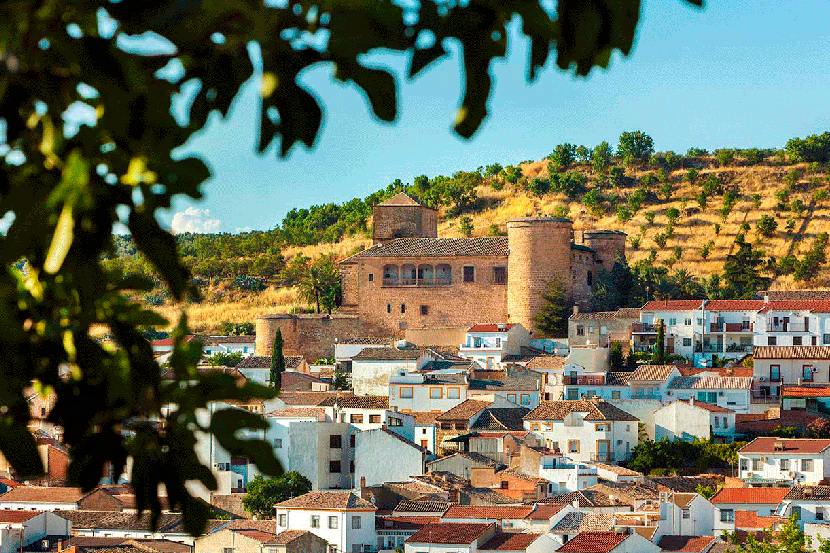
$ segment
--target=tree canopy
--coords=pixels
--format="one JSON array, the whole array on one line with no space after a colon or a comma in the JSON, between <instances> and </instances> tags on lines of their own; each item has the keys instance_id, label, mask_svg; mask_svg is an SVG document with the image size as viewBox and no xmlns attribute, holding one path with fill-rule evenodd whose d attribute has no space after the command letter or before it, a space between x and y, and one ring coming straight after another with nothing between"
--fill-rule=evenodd
<instances>
[{"instance_id":1,"label":"tree canopy","mask_svg":"<svg viewBox=\"0 0 830 553\"><path fill-rule=\"evenodd\" d=\"M312 490L311 482L301 474L295 471L291 471L275 478L266 478L258 475L248 483L246 496L242 498L242 504L246 511L263 519L272 518L274 514L274 505L284 501L304 494Z\"/></svg>"},{"instance_id":2,"label":"tree canopy","mask_svg":"<svg viewBox=\"0 0 830 553\"><path fill-rule=\"evenodd\" d=\"M0 240L0 319L2 327L0 450L19 476L36 476L44 471L30 432L26 391L33 381L38 392L54 392L58 399L48 419L64 428L64 440L71 450L70 481L90 490L110 463L118 475L131 455L131 477L139 512L149 508L155 521L161 509L157 486L164 483L171 508L183 510L185 531L199 534L209 512L183 485L189 479L215 490L217 480L195 455L196 432L212 433L229 454L251 458L263 473L276 476L282 470L268 442L239 438L239 431L265 429L263 418L238 408L218 409L207 424L195 415L212 401L270 398L275 390L250 384L240 387L230 375L196 372L201 346L185 342L187 320L179 320L170 367L173 380L165 382L141 328L167 323L133 299L152 285L147 279L103 264L102 255L114 252L113 228L118 222L128 227L136 250L145 257L176 300L198 296L174 239L155 218L179 196L199 200L210 170L201 159L173 154L216 115L226 117L244 82L258 80L261 102L258 148L263 153L277 140L282 157L297 143L313 147L325 115L314 93L298 82L302 72L321 63L333 68L334 79L353 84L366 94L375 118L391 122L397 117L397 78L413 78L447 54L444 41L455 38L461 50L464 91L454 129L461 137L471 138L487 114L492 82L489 73L491 62L506 55L509 35L507 25L517 14L522 22L519 31L531 44L527 78L533 81L555 51L555 65L563 70L586 76L593 66L607 66L614 49L628 55L636 35L640 0L559 1L554 9L539 1L492 2L481 0L452 5L427 0L403 5L390 2L290 2L284 5L238 0L218 2L167 0L86 2L21 0L0 4L0 56L0 117L3 121L5 162L0 178L0 216L12 222ZM401 76L363 60L365 54L382 50L407 57L407 71ZM114 343L104 345L91 337L91 328L105 328ZM453 201L467 202L469 195L462 185ZM80 111L90 116L81 124L67 114ZM329 293L319 300L326 309L337 300ZM181 114L175 99L188 98Z\"/></svg>"}]
</instances>

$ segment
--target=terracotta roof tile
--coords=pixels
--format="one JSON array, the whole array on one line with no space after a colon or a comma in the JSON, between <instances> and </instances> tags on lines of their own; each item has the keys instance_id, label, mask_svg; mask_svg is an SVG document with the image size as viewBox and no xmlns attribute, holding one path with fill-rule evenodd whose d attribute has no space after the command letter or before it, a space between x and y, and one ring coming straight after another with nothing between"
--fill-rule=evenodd
<instances>
[{"instance_id":1,"label":"terracotta roof tile","mask_svg":"<svg viewBox=\"0 0 830 553\"><path fill-rule=\"evenodd\" d=\"M587 512L579 523L578 531L583 532L601 532L613 530L615 523L615 515L612 513L601 513Z\"/></svg>"},{"instance_id":2,"label":"terracotta roof tile","mask_svg":"<svg viewBox=\"0 0 830 553\"><path fill-rule=\"evenodd\" d=\"M694 400L677 400L706 410L711 412L722 413L734 413L734 411L730 409L716 405L716 404Z\"/></svg>"},{"instance_id":3,"label":"terracotta roof tile","mask_svg":"<svg viewBox=\"0 0 830 553\"><path fill-rule=\"evenodd\" d=\"M24 522L41 514L43 511L29 511L7 510L0 510L0 523L17 523Z\"/></svg>"},{"instance_id":4,"label":"terracotta roof tile","mask_svg":"<svg viewBox=\"0 0 830 553\"><path fill-rule=\"evenodd\" d=\"M779 504L784 497L788 492L790 488L776 488L755 487L751 488L722 488L709 500L714 504L731 504L735 503L746 504Z\"/></svg>"},{"instance_id":5,"label":"terracotta roof tile","mask_svg":"<svg viewBox=\"0 0 830 553\"><path fill-rule=\"evenodd\" d=\"M530 515L535 510L533 506L518 505L514 506L482 506L460 505L453 505L442 516L443 519L489 519L495 520L512 519L521 519Z\"/></svg>"},{"instance_id":6,"label":"terracotta roof tile","mask_svg":"<svg viewBox=\"0 0 830 553\"><path fill-rule=\"evenodd\" d=\"M250 357L243 358L236 367L239 368L271 368L271 356L248 356ZM304 356L284 356L286 369L298 369L304 360Z\"/></svg>"},{"instance_id":7,"label":"terracotta roof tile","mask_svg":"<svg viewBox=\"0 0 830 553\"><path fill-rule=\"evenodd\" d=\"M718 479L707 476L649 476L647 480L657 487L663 487L674 492L683 492L690 493L695 492L698 486L703 486L718 487Z\"/></svg>"},{"instance_id":8,"label":"terracotta roof tile","mask_svg":"<svg viewBox=\"0 0 830 553\"><path fill-rule=\"evenodd\" d=\"M757 360L762 359L799 359L822 360L830 359L830 346L755 346L753 353L753 358Z\"/></svg>"},{"instance_id":9,"label":"terracotta roof tile","mask_svg":"<svg viewBox=\"0 0 830 553\"><path fill-rule=\"evenodd\" d=\"M764 313L772 311L808 311L816 313L825 313L830 312L830 301L818 299L820 300L793 300L771 301L758 311Z\"/></svg>"},{"instance_id":10,"label":"terracotta roof tile","mask_svg":"<svg viewBox=\"0 0 830 553\"><path fill-rule=\"evenodd\" d=\"M137 517L135 513L106 511L57 510L56 515L71 522L73 530L80 529L138 530L145 531L151 529L150 516L148 512L143 513L141 517ZM181 532L182 515L175 513L161 513L157 522L158 533L170 532L177 533Z\"/></svg>"},{"instance_id":11,"label":"terracotta roof tile","mask_svg":"<svg viewBox=\"0 0 830 553\"><path fill-rule=\"evenodd\" d=\"M366 360L375 361L398 360L416 360L422 356L424 352L422 349L401 349L394 347L367 347L352 357L352 360Z\"/></svg>"},{"instance_id":12,"label":"terracotta roof tile","mask_svg":"<svg viewBox=\"0 0 830 553\"><path fill-rule=\"evenodd\" d=\"M303 495L278 503L275 507L283 509L307 509L330 510L356 509L365 510L370 509L375 511L376 507L373 504L361 498L350 491L313 491Z\"/></svg>"},{"instance_id":13,"label":"terracotta roof tile","mask_svg":"<svg viewBox=\"0 0 830 553\"><path fill-rule=\"evenodd\" d=\"M506 324L502 323L480 323L472 326L467 329L467 333L485 333L506 332L516 326L516 323L510 323Z\"/></svg>"},{"instance_id":14,"label":"terracotta roof tile","mask_svg":"<svg viewBox=\"0 0 830 553\"><path fill-rule=\"evenodd\" d=\"M588 312L583 312L579 311L581 312L574 313L569 316L569 319L574 320L616 320L617 311Z\"/></svg>"},{"instance_id":15,"label":"terracotta roof tile","mask_svg":"<svg viewBox=\"0 0 830 553\"><path fill-rule=\"evenodd\" d=\"M320 406L320 404L330 398L340 398L354 395L352 393L340 391L324 391L320 392L298 391L299 392L284 391L279 394L278 399L282 401L286 406L304 406L311 407Z\"/></svg>"},{"instance_id":16,"label":"terracotta roof tile","mask_svg":"<svg viewBox=\"0 0 830 553\"><path fill-rule=\"evenodd\" d=\"M326 420L326 410L321 407L288 407L283 409L271 411L263 415L267 418L314 418L318 421L323 422Z\"/></svg>"},{"instance_id":17,"label":"terracotta roof tile","mask_svg":"<svg viewBox=\"0 0 830 553\"><path fill-rule=\"evenodd\" d=\"M440 513L442 514L455 504L449 501L433 500L405 500L407 501L402 501L394 508L393 512L413 512L436 513Z\"/></svg>"},{"instance_id":18,"label":"terracotta roof tile","mask_svg":"<svg viewBox=\"0 0 830 553\"><path fill-rule=\"evenodd\" d=\"M230 531L236 532L240 534L260 542L265 543L269 543L277 537L274 533L253 529L234 529Z\"/></svg>"},{"instance_id":19,"label":"terracotta roof tile","mask_svg":"<svg viewBox=\"0 0 830 553\"><path fill-rule=\"evenodd\" d=\"M641 309L641 311L676 311L695 310L700 308L702 304L703 299L693 299L689 300L653 300L646 303Z\"/></svg>"},{"instance_id":20,"label":"terracotta roof tile","mask_svg":"<svg viewBox=\"0 0 830 553\"><path fill-rule=\"evenodd\" d=\"M689 507L698 494L692 492L688 493L674 492L671 497L671 501L676 505L684 509Z\"/></svg>"},{"instance_id":21,"label":"terracotta roof tile","mask_svg":"<svg viewBox=\"0 0 830 553\"><path fill-rule=\"evenodd\" d=\"M376 205L385 206L411 206L428 207L420 201L420 200L417 196L404 192L400 192L395 195Z\"/></svg>"},{"instance_id":22,"label":"terracotta roof tile","mask_svg":"<svg viewBox=\"0 0 830 553\"><path fill-rule=\"evenodd\" d=\"M629 381L639 381L654 382L665 381L676 367L673 365L640 365L633 373L629 379Z\"/></svg>"},{"instance_id":23,"label":"terracotta roof tile","mask_svg":"<svg viewBox=\"0 0 830 553\"><path fill-rule=\"evenodd\" d=\"M493 523L486 524L466 523L437 523L435 524L428 524L407 539L406 543L452 544L466 545L471 543L494 527Z\"/></svg>"},{"instance_id":24,"label":"terracotta roof tile","mask_svg":"<svg viewBox=\"0 0 830 553\"><path fill-rule=\"evenodd\" d=\"M471 428L475 430L492 430L519 431L523 430L523 418L530 410L523 407L508 408L486 408L476 421Z\"/></svg>"},{"instance_id":25,"label":"terracotta roof tile","mask_svg":"<svg viewBox=\"0 0 830 553\"><path fill-rule=\"evenodd\" d=\"M701 553L706 550L717 538L714 536L697 536L675 535L663 535L659 540L658 545L663 551L676 552Z\"/></svg>"},{"instance_id":26,"label":"terracotta roof tile","mask_svg":"<svg viewBox=\"0 0 830 553\"><path fill-rule=\"evenodd\" d=\"M85 495L80 488L61 487L19 486L18 486L1 495L0 496L0 502L20 502L43 503L76 503Z\"/></svg>"},{"instance_id":27,"label":"terracotta roof tile","mask_svg":"<svg viewBox=\"0 0 830 553\"><path fill-rule=\"evenodd\" d=\"M594 462L593 464L599 469L605 470L621 476L643 477L642 473L620 466L613 465L609 465L604 463Z\"/></svg>"},{"instance_id":28,"label":"terracotta roof tile","mask_svg":"<svg viewBox=\"0 0 830 553\"><path fill-rule=\"evenodd\" d=\"M366 257L470 257L477 256L500 257L507 257L509 253L508 241L507 237L475 237L471 238L398 238L382 244L375 245L349 258L345 261Z\"/></svg>"},{"instance_id":29,"label":"terracotta roof tile","mask_svg":"<svg viewBox=\"0 0 830 553\"><path fill-rule=\"evenodd\" d=\"M441 413L431 412L418 411L407 413L414 416L416 426L424 426L431 425L436 423L436 417Z\"/></svg>"},{"instance_id":30,"label":"terracotta roof tile","mask_svg":"<svg viewBox=\"0 0 830 553\"><path fill-rule=\"evenodd\" d=\"M612 500L609 495L597 490L584 490L560 494L545 498L544 503L553 503L572 504L577 500L579 508L584 509L595 507L611 507L624 504L616 498Z\"/></svg>"},{"instance_id":31,"label":"terracotta roof tile","mask_svg":"<svg viewBox=\"0 0 830 553\"><path fill-rule=\"evenodd\" d=\"M633 372L627 371L612 371L607 373L606 374L605 385L610 386L628 386Z\"/></svg>"},{"instance_id":32,"label":"terracotta roof tile","mask_svg":"<svg viewBox=\"0 0 830 553\"><path fill-rule=\"evenodd\" d=\"M440 421L468 420L478 413L492 404L492 401L487 401L472 399L467 399L454 407L438 415L435 420Z\"/></svg>"},{"instance_id":33,"label":"terracotta roof tile","mask_svg":"<svg viewBox=\"0 0 830 553\"><path fill-rule=\"evenodd\" d=\"M539 371L554 370L564 367L565 363L566 357L549 354L547 355L541 355L535 356L528 360L526 366L527 368Z\"/></svg>"},{"instance_id":34,"label":"terracotta roof tile","mask_svg":"<svg viewBox=\"0 0 830 553\"><path fill-rule=\"evenodd\" d=\"M389 400L388 396L341 396L339 397L328 397L321 401L318 405L323 406L334 406L336 403L340 408L353 409L387 409L389 406Z\"/></svg>"},{"instance_id":35,"label":"terracotta roof tile","mask_svg":"<svg viewBox=\"0 0 830 553\"><path fill-rule=\"evenodd\" d=\"M781 392L781 396L786 397L830 397L830 385L825 386L784 386Z\"/></svg>"},{"instance_id":36,"label":"terracotta roof tile","mask_svg":"<svg viewBox=\"0 0 830 553\"><path fill-rule=\"evenodd\" d=\"M680 376L672 379L668 386L671 389L748 389L752 387L752 377L703 376Z\"/></svg>"},{"instance_id":37,"label":"terracotta roof tile","mask_svg":"<svg viewBox=\"0 0 830 553\"><path fill-rule=\"evenodd\" d=\"M775 429L784 426L791 426L803 429L811 422L820 417L808 413L804 411L783 410L780 417L769 419L762 414L757 419L754 415L746 414L736 414L736 432L741 433L768 434Z\"/></svg>"},{"instance_id":38,"label":"terracotta roof tile","mask_svg":"<svg viewBox=\"0 0 830 553\"><path fill-rule=\"evenodd\" d=\"M777 525L786 522L787 518L776 516L759 516L756 510L735 510L734 515L734 523L735 529L750 530L765 530L772 529Z\"/></svg>"},{"instance_id":39,"label":"terracotta roof tile","mask_svg":"<svg viewBox=\"0 0 830 553\"><path fill-rule=\"evenodd\" d=\"M533 510L526 518L529 520L542 520L546 521L561 511L566 505L558 503L541 503L535 505Z\"/></svg>"},{"instance_id":40,"label":"terracotta roof tile","mask_svg":"<svg viewBox=\"0 0 830 553\"><path fill-rule=\"evenodd\" d=\"M388 530L417 530L428 524L440 523L440 517L424 516L378 516L375 520L375 527L377 531Z\"/></svg>"},{"instance_id":41,"label":"terracotta roof tile","mask_svg":"<svg viewBox=\"0 0 830 553\"><path fill-rule=\"evenodd\" d=\"M558 552L587 553L607 553L613 550L629 536L613 532L582 532L569 541L557 550Z\"/></svg>"},{"instance_id":42,"label":"terracotta roof tile","mask_svg":"<svg viewBox=\"0 0 830 553\"><path fill-rule=\"evenodd\" d=\"M801 500L805 499L818 500L830 500L830 486L822 485L817 486L796 486L790 489L783 499L792 500Z\"/></svg>"},{"instance_id":43,"label":"terracotta roof tile","mask_svg":"<svg viewBox=\"0 0 830 553\"><path fill-rule=\"evenodd\" d=\"M830 439L794 439L770 437L759 437L742 447L738 453L764 453L769 454L782 453L786 454L799 453L810 453L817 454L827 449L830 445ZM783 449L776 449L776 444L783 444Z\"/></svg>"},{"instance_id":44,"label":"terracotta roof tile","mask_svg":"<svg viewBox=\"0 0 830 553\"><path fill-rule=\"evenodd\" d=\"M524 551L543 534L535 533L499 533L484 544L479 546L479 551Z\"/></svg>"},{"instance_id":45,"label":"terracotta roof tile","mask_svg":"<svg viewBox=\"0 0 830 553\"><path fill-rule=\"evenodd\" d=\"M768 290L766 291L757 291L756 296L760 298L768 297L771 302L786 301L796 301L811 300L815 301L826 300L830 300L830 290Z\"/></svg>"},{"instance_id":46,"label":"terracotta roof tile","mask_svg":"<svg viewBox=\"0 0 830 553\"><path fill-rule=\"evenodd\" d=\"M524 416L524 420L564 420L564 417L573 412L586 412L585 420L592 421L635 421L639 419L602 400L597 401L591 400L561 400L544 402Z\"/></svg>"},{"instance_id":47,"label":"terracotta roof tile","mask_svg":"<svg viewBox=\"0 0 830 553\"><path fill-rule=\"evenodd\" d=\"M309 531L297 530L285 530L273 536L267 543L269 545L286 545L310 533Z\"/></svg>"}]
</instances>

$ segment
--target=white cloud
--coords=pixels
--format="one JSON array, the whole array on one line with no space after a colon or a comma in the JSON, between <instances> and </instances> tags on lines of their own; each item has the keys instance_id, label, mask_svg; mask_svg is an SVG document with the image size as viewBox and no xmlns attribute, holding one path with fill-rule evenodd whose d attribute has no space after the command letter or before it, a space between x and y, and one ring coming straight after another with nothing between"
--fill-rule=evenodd
<instances>
[{"instance_id":1,"label":"white cloud","mask_svg":"<svg viewBox=\"0 0 830 553\"><path fill-rule=\"evenodd\" d=\"M172 220L172 233L177 234L188 232L195 233L211 233L220 232L222 225L222 221L218 219L212 219L210 210L200 210L189 206L185 211L175 213Z\"/></svg>"}]
</instances>

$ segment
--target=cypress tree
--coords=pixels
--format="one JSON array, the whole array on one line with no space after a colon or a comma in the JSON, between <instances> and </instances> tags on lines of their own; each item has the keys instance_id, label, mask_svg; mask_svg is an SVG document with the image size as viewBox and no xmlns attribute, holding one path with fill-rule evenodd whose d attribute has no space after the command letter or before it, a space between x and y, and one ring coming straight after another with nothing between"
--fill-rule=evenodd
<instances>
[{"instance_id":1,"label":"cypress tree","mask_svg":"<svg viewBox=\"0 0 830 553\"><path fill-rule=\"evenodd\" d=\"M659 324L656 347L655 350L655 364L661 365L665 363L666 359L665 350L665 326L661 319Z\"/></svg>"},{"instance_id":2,"label":"cypress tree","mask_svg":"<svg viewBox=\"0 0 830 553\"><path fill-rule=\"evenodd\" d=\"M281 330L277 328L275 335L273 344L270 374L271 385L275 387L279 390L280 385L281 375L285 370L285 361L283 353L283 340Z\"/></svg>"}]
</instances>

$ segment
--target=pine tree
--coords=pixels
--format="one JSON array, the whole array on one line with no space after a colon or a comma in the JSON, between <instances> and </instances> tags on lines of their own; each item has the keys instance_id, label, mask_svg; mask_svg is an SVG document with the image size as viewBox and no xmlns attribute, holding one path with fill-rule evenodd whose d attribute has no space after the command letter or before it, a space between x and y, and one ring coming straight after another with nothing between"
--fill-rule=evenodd
<instances>
[{"instance_id":1,"label":"pine tree","mask_svg":"<svg viewBox=\"0 0 830 553\"><path fill-rule=\"evenodd\" d=\"M543 336L550 337L562 337L567 336L567 332L568 318L572 308L572 305L567 296L564 285L560 279L554 279L549 282L546 290L542 295L542 299L544 303L542 309L535 319L536 326L541 332Z\"/></svg>"},{"instance_id":2,"label":"pine tree","mask_svg":"<svg viewBox=\"0 0 830 553\"><path fill-rule=\"evenodd\" d=\"M279 390L281 379L281 375L285 370L285 359L283 353L283 338L280 329L277 329L275 334L272 351L270 375L271 385L275 387Z\"/></svg>"},{"instance_id":3,"label":"pine tree","mask_svg":"<svg viewBox=\"0 0 830 553\"><path fill-rule=\"evenodd\" d=\"M753 250L752 245L745 241L740 234L735 242L738 247L737 253L728 255L724 267L724 275L726 282L726 295L732 299L751 299L757 290L766 289L771 279L761 275L760 271L764 264L762 253L757 250Z\"/></svg>"}]
</instances>

